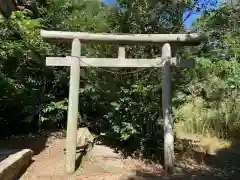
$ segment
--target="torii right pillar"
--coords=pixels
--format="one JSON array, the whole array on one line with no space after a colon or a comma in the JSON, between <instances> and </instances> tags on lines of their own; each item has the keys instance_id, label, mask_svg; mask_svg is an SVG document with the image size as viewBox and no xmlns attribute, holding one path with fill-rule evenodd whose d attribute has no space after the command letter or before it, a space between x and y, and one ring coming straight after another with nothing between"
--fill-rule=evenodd
<instances>
[{"instance_id":1,"label":"torii right pillar","mask_svg":"<svg viewBox=\"0 0 240 180\"><path fill-rule=\"evenodd\" d=\"M170 44L167 43L163 45L162 50L162 58L164 62L162 73L162 111L164 123L164 155L165 175L169 175L174 173L175 156L174 155L174 137L173 128L172 107L172 97L171 76L171 48Z\"/></svg>"}]
</instances>

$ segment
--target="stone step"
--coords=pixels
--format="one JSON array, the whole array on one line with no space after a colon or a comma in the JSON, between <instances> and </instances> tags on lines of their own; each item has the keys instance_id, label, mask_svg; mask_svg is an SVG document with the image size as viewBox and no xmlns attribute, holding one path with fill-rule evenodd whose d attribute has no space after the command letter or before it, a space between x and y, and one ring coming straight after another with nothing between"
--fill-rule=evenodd
<instances>
[{"instance_id":1,"label":"stone step","mask_svg":"<svg viewBox=\"0 0 240 180\"><path fill-rule=\"evenodd\" d=\"M3 180L14 180L20 175L21 171L28 167L30 165L32 158L33 153L32 150L28 149L23 149L10 155L5 159L0 162L0 179ZM4 152L11 152L11 150L7 150Z\"/></svg>"}]
</instances>

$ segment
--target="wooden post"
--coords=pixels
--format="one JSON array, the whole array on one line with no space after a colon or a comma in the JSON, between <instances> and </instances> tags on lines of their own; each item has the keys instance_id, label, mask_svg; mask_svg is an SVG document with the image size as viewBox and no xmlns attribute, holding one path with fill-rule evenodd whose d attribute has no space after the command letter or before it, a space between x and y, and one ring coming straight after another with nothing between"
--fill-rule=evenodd
<instances>
[{"instance_id":1,"label":"wooden post","mask_svg":"<svg viewBox=\"0 0 240 180\"><path fill-rule=\"evenodd\" d=\"M173 129L172 108L172 101L171 76L171 49L170 44L167 43L163 45L162 50L162 59L164 59L165 60L163 68L162 77L162 106L164 125L164 159L165 171L166 175L169 174L173 174L174 170L174 158L175 160L174 153L174 138Z\"/></svg>"},{"instance_id":2,"label":"wooden post","mask_svg":"<svg viewBox=\"0 0 240 180\"><path fill-rule=\"evenodd\" d=\"M203 34L194 33L192 34L120 34L98 33L78 32L56 31L49 31L41 30L41 35L43 38L54 39L61 42L68 42L72 40L74 38L78 38L82 43L99 42L97 43L102 42L115 43L123 45L130 44L138 44L136 43L145 44L152 44L167 43L165 42L181 44L182 43L185 45L197 45L205 38Z\"/></svg>"},{"instance_id":3,"label":"wooden post","mask_svg":"<svg viewBox=\"0 0 240 180\"><path fill-rule=\"evenodd\" d=\"M78 111L79 92L80 74L80 62L78 58L72 58L70 69L70 77L69 94L68 113L67 124L67 128L66 149L66 172L70 174L74 173L75 171L76 154L77 134ZM72 51L71 55L76 57L80 57L81 55L81 45L79 39L75 38L72 43Z\"/></svg>"},{"instance_id":4,"label":"wooden post","mask_svg":"<svg viewBox=\"0 0 240 180\"><path fill-rule=\"evenodd\" d=\"M125 47L119 47L118 56L118 60L121 59L125 59L126 55L125 54Z\"/></svg>"},{"instance_id":5,"label":"wooden post","mask_svg":"<svg viewBox=\"0 0 240 180\"><path fill-rule=\"evenodd\" d=\"M150 59L133 59L125 58L125 54L122 48L119 52L118 58L93 58L81 57L81 61L79 58L69 56L65 57L47 57L46 60L46 65L49 66L71 66L72 62L73 60L74 62L74 58L80 61L80 66L83 67L111 67L124 68L131 67L138 68L163 67L165 62L162 58ZM193 68L194 66L194 60L190 60L173 57L172 59L171 57L171 66L174 66L182 68ZM81 70L80 74L81 72L82 74L82 68Z\"/></svg>"}]
</instances>

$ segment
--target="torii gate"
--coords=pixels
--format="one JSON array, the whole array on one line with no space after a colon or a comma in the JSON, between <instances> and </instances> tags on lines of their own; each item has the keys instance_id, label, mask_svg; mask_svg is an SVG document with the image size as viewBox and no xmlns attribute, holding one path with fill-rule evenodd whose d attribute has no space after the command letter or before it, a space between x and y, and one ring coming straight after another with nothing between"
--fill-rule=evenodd
<instances>
[{"instance_id":1,"label":"torii gate","mask_svg":"<svg viewBox=\"0 0 240 180\"><path fill-rule=\"evenodd\" d=\"M165 172L170 174L173 173L174 167L174 135L173 130L172 107L171 71L171 66L175 66L187 68L194 66L194 62L189 60L185 60L178 58L171 58L171 48L170 44L187 45L198 45L204 38L204 36L196 33L192 34L124 34L120 35L114 34L98 34L78 32L47 31L41 29L41 35L43 38L54 39L64 41L72 42L72 49L71 56L63 57L46 57L46 66L70 66L70 76L69 99L68 110L67 127L66 150L66 172L70 174L75 172L77 138L78 107L79 97L80 67L92 66L97 67L149 67L163 67L162 84L162 110L164 122L164 150ZM125 59L125 47L119 47L118 58L89 58L81 56L81 42L87 43L92 42L99 42L123 44L150 44L163 44L162 49L162 54L161 58L151 59Z\"/></svg>"}]
</instances>

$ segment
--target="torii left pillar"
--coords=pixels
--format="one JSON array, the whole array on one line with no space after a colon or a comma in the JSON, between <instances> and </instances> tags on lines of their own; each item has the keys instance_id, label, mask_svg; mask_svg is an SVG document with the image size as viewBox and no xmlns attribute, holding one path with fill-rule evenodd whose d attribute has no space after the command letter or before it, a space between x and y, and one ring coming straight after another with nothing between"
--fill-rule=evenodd
<instances>
[{"instance_id":1,"label":"torii left pillar","mask_svg":"<svg viewBox=\"0 0 240 180\"><path fill-rule=\"evenodd\" d=\"M77 135L78 112L79 96L80 73L80 62L78 58L74 58L71 60L70 71L70 76L69 93L68 112L67 123L67 127L66 148L66 171L68 174L72 174L75 172L76 156ZM81 44L78 38L74 38L72 44L72 50L71 55L74 57L79 57L80 59L81 53Z\"/></svg>"}]
</instances>

